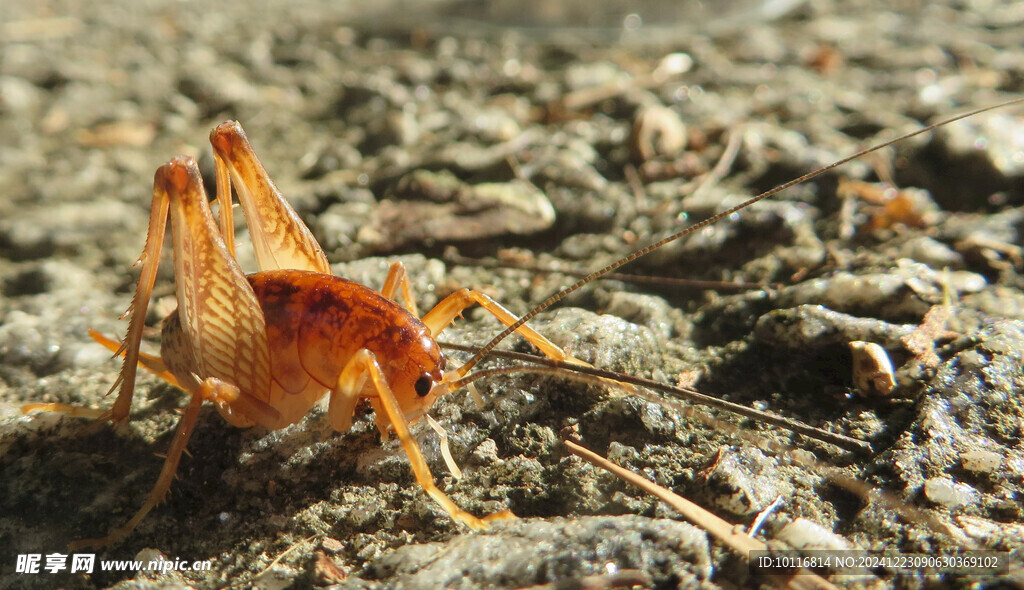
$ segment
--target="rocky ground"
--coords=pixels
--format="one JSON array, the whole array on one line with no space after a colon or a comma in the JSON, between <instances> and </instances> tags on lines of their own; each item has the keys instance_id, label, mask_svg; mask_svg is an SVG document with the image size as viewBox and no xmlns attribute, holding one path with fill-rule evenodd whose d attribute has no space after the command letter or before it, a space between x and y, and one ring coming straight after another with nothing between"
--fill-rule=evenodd
<instances>
[{"instance_id":1,"label":"rocky ground","mask_svg":"<svg viewBox=\"0 0 1024 590\"><path fill-rule=\"evenodd\" d=\"M647 277L750 283L709 288L631 280L600 280L534 320L533 326L576 356L602 367L676 383L872 442L871 454L855 454L717 411L710 425L670 407L561 377L517 373L482 380L483 409L460 391L434 407L465 477L453 479L426 424L415 427L441 488L476 515L508 507L521 519L480 533L461 530L415 484L399 446L380 440L367 413L347 433L332 433L322 409L282 431L230 428L211 407L203 412L169 497L126 539L100 551L98 559L210 560L210 572L16 573L17 555L61 553L71 540L103 534L130 518L155 480L185 397L148 374L139 379L131 423L117 430L69 417L20 414L23 403L48 400L103 408L119 367L86 330L121 336L146 229L153 170L176 154L196 155L210 179L209 129L227 118L241 121L268 169L344 276L378 287L392 259L407 263L423 310L461 285L480 289L519 313L575 278L764 189L864 147L959 111L1022 95L1024 11L1014 2L913 2L696 3L640 2L633 13L567 1L394 4L368 15L322 0L278 5L139 2L4 4L0 18L0 587L519 588L639 568L656 588L751 586L745 564L652 497L568 454L559 433L572 426L583 444L742 525L778 495L784 498L760 537L793 539L794 521L820 525L806 536L867 549L948 554L965 546L1009 551L1020 569L1024 532L1022 224L1024 220L1024 130L1019 107L992 112L915 139L770 199L622 270ZM888 397L864 397L851 377L850 340L880 343L895 363L897 385ZM781 443L924 512L917 518L898 517L874 493L861 498L765 442ZM967 586L979 577L881 574L837 583L902 587ZM447 341L480 346L499 330L496 321L474 311L444 335ZM163 264L145 345L155 351L158 320L173 308L171 264ZM1024 585L1019 571L983 582ZM496 261L557 272L495 268ZM251 250L241 247L239 259L253 270ZM520 339L501 346L531 352Z\"/></svg>"}]
</instances>

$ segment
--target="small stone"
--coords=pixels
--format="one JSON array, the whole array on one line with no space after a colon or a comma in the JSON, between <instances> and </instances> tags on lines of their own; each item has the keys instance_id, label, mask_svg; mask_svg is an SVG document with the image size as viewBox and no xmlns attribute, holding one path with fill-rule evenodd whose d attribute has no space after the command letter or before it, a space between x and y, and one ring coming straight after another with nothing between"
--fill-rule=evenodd
<instances>
[{"instance_id":1,"label":"small stone","mask_svg":"<svg viewBox=\"0 0 1024 590\"><path fill-rule=\"evenodd\" d=\"M723 447L716 457L714 463L699 474L705 488L710 497L707 499L718 507L738 516L752 515L764 509L778 496L785 496L793 492L790 485L775 478L778 464L757 449L746 449L731 447Z\"/></svg>"},{"instance_id":2,"label":"small stone","mask_svg":"<svg viewBox=\"0 0 1024 590\"><path fill-rule=\"evenodd\" d=\"M798 549L845 550L853 549L853 545L850 541L819 524L803 518L799 518L783 527L778 533L777 538Z\"/></svg>"},{"instance_id":3,"label":"small stone","mask_svg":"<svg viewBox=\"0 0 1024 590\"><path fill-rule=\"evenodd\" d=\"M853 341L848 344L853 357L853 381L855 386L862 395L888 396L896 386L896 381L892 363L885 349L875 343L860 341Z\"/></svg>"},{"instance_id":4,"label":"small stone","mask_svg":"<svg viewBox=\"0 0 1024 590\"><path fill-rule=\"evenodd\" d=\"M340 541L331 537L325 537L321 543L321 547L326 551L332 553L338 553L344 549L344 544Z\"/></svg>"},{"instance_id":5,"label":"small stone","mask_svg":"<svg viewBox=\"0 0 1024 590\"><path fill-rule=\"evenodd\" d=\"M771 346L789 349L801 349L836 344L847 344L860 341L873 342L882 347L897 348L901 346L900 337L912 332L910 326L892 324L878 319L858 317L835 311L820 305L800 305L794 308L774 310L759 318L755 326L754 335L758 342Z\"/></svg>"},{"instance_id":6,"label":"small stone","mask_svg":"<svg viewBox=\"0 0 1024 590\"><path fill-rule=\"evenodd\" d=\"M153 548L144 548L137 553L134 558L135 561L143 563L147 563L151 561L159 561L167 559L159 549Z\"/></svg>"},{"instance_id":7,"label":"small stone","mask_svg":"<svg viewBox=\"0 0 1024 590\"><path fill-rule=\"evenodd\" d=\"M25 79L13 76L1 76L0 81L0 104L9 112L23 115L38 107L41 102L40 92L33 84Z\"/></svg>"},{"instance_id":8,"label":"small stone","mask_svg":"<svg viewBox=\"0 0 1024 590\"><path fill-rule=\"evenodd\" d=\"M496 443L493 439L487 438L482 441L473 451L470 456L470 463L477 465L488 465L496 462L500 460L497 453L497 447Z\"/></svg>"},{"instance_id":9,"label":"small stone","mask_svg":"<svg viewBox=\"0 0 1024 590\"><path fill-rule=\"evenodd\" d=\"M262 589L271 590L283 590L294 585L299 575L299 572L290 568L278 564L275 568L262 573L254 579L254 586Z\"/></svg>"},{"instance_id":10,"label":"small stone","mask_svg":"<svg viewBox=\"0 0 1024 590\"><path fill-rule=\"evenodd\" d=\"M360 232L360 240L365 240L367 246L376 251L390 251L412 244L427 244L464 240L474 240L506 235L529 235L549 228L555 222L555 210L544 193L528 182L516 181L497 183L466 184L448 172L438 173L420 170L407 175L397 186L389 199L382 200L373 212L370 225Z\"/></svg>"},{"instance_id":11,"label":"small stone","mask_svg":"<svg viewBox=\"0 0 1024 590\"><path fill-rule=\"evenodd\" d=\"M900 247L899 255L927 265L933 269L954 268L961 268L964 264L963 256L948 246L933 238L925 236L919 236L909 240Z\"/></svg>"},{"instance_id":12,"label":"small stone","mask_svg":"<svg viewBox=\"0 0 1024 590\"><path fill-rule=\"evenodd\" d=\"M607 454L607 458L611 461L617 464L622 465L628 462L637 460L641 457L636 448L613 441L610 443Z\"/></svg>"},{"instance_id":13,"label":"small stone","mask_svg":"<svg viewBox=\"0 0 1024 590\"><path fill-rule=\"evenodd\" d=\"M694 60L689 54L682 52L676 52L665 55L660 61L654 72L654 76L665 79L688 72L694 67Z\"/></svg>"},{"instance_id":14,"label":"small stone","mask_svg":"<svg viewBox=\"0 0 1024 590\"><path fill-rule=\"evenodd\" d=\"M396 587L421 588L518 587L535 584L547 578L538 578L536 572L575 571L595 571L606 568L608 563L627 564L655 575L653 587L698 587L711 576L707 534L690 524L664 519L629 516L586 516L570 519L563 518L514 520L489 529L481 534L467 535L459 542L443 548L437 544L406 544L370 560L364 572L375 579L390 578ZM687 569L678 566L680 562L688 564Z\"/></svg>"},{"instance_id":15,"label":"small stone","mask_svg":"<svg viewBox=\"0 0 1024 590\"><path fill-rule=\"evenodd\" d=\"M661 157L670 158L675 157L685 149L687 141L686 127L677 113L670 109L660 105L650 105L640 109L634 120L632 133L630 139L630 149L635 161L642 162Z\"/></svg>"},{"instance_id":16,"label":"small stone","mask_svg":"<svg viewBox=\"0 0 1024 590\"><path fill-rule=\"evenodd\" d=\"M998 469L1002 462L1002 456L998 453L991 451L979 449L965 452L961 456L961 465L965 470L977 473L989 473Z\"/></svg>"},{"instance_id":17,"label":"small stone","mask_svg":"<svg viewBox=\"0 0 1024 590\"><path fill-rule=\"evenodd\" d=\"M1019 157L1024 147L1022 143L1022 122L1012 113L991 113L986 115L969 119L962 124L943 127L939 134L946 143L951 154L966 158L981 153L987 158L996 171L1009 178L1021 175L1024 171L1024 159Z\"/></svg>"},{"instance_id":18,"label":"small stone","mask_svg":"<svg viewBox=\"0 0 1024 590\"><path fill-rule=\"evenodd\" d=\"M975 503L978 498L978 492L968 485L955 482L948 478L939 477L926 480L924 484L924 494L931 501L951 509Z\"/></svg>"}]
</instances>

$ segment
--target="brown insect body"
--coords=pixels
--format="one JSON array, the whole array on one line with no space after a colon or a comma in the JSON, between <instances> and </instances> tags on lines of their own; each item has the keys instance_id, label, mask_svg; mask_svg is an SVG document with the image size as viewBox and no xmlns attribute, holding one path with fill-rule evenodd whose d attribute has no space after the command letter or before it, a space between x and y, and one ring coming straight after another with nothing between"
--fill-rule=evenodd
<instances>
[{"instance_id":1,"label":"brown insect body","mask_svg":"<svg viewBox=\"0 0 1024 590\"><path fill-rule=\"evenodd\" d=\"M380 363L385 378L410 422L422 416L437 397L416 392L416 383L426 376L432 382L440 382L445 361L428 328L407 310L372 289L342 278L306 271L278 270L251 274L247 277L266 319L267 345L271 351L269 387L251 393L280 413L280 420L258 423L263 427L277 429L298 422L318 400L335 386L346 361L362 349L370 350L379 359L388 359ZM252 426L245 418L222 410L225 419L237 426ZM378 416L384 415L378 401L371 399ZM162 342L173 339L165 326ZM162 347L161 356L167 361L171 353ZM351 424L331 424L341 431Z\"/></svg>"},{"instance_id":2,"label":"brown insect body","mask_svg":"<svg viewBox=\"0 0 1024 590\"><path fill-rule=\"evenodd\" d=\"M154 185L168 197L175 248L178 300L183 303L164 323L161 356L168 370L187 391L197 390L207 378L220 379L238 388L238 395L213 398L224 418L240 428L257 424L275 430L295 423L327 392L336 389L344 367L362 348L372 352L404 413L414 420L422 416L436 397L428 396L430 387L441 380L444 360L427 327L405 309L371 289L331 275L309 270L268 270L245 276L250 289L239 288L242 271L230 256L205 199L195 162L179 158L160 168ZM348 405L331 411L332 425L342 431L350 426L354 400L331 402ZM416 381L426 377L422 396L416 393ZM221 284L230 278L237 283L232 291ZM389 423L384 417L377 422L383 433ZM243 321L233 325L232 315L243 315ZM213 269L204 273L195 266ZM194 334L185 328L194 324ZM225 136L215 131L215 139Z\"/></svg>"}]
</instances>

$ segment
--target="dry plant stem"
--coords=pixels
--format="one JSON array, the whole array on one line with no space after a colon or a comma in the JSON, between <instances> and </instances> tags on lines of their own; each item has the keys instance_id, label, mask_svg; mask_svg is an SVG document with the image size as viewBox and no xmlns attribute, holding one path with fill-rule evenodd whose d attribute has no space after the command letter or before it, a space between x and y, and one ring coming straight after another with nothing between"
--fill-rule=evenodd
<instances>
[{"instance_id":1,"label":"dry plant stem","mask_svg":"<svg viewBox=\"0 0 1024 590\"><path fill-rule=\"evenodd\" d=\"M731 524L680 496L644 478L569 440L563 440L572 453L657 497L678 511L687 520L703 529L748 560L750 551L768 551L768 545L747 535L742 526ZM815 589L836 589L834 585L807 569L802 569L791 575L768 575L769 579L779 587L804 590Z\"/></svg>"},{"instance_id":2,"label":"dry plant stem","mask_svg":"<svg viewBox=\"0 0 1024 590\"><path fill-rule=\"evenodd\" d=\"M253 580L262 576L268 572L284 559L288 555L296 550L316 537L318 535L312 535L293 543L287 548L275 557L266 567L253 577ZM241 582L237 587L242 587Z\"/></svg>"},{"instance_id":3,"label":"dry plant stem","mask_svg":"<svg viewBox=\"0 0 1024 590\"><path fill-rule=\"evenodd\" d=\"M726 148L718 161L712 170L699 180L699 184L692 192L693 196L698 196L704 193L727 175L735 161L743 142L743 136L745 132L742 128L735 128L728 131L728 138Z\"/></svg>"},{"instance_id":4,"label":"dry plant stem","mask_svg":"<svg viewBox=\"0 0 1024 590\"><path fill-rule=\"evenodd\" d=\"M764 524L773 512L774 512L785 503L781 495L776 497L772 503L761 511L757 515L747 531L749 537L756 538Z\"/></svg>"}]
</instances>

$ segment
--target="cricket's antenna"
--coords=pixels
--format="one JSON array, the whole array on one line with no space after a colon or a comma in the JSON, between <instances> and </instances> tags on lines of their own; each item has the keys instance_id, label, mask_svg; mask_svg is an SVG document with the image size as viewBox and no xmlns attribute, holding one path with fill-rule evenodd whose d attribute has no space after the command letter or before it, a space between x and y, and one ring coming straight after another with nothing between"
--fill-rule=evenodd
<instances>
[{"instance_id":1,"label":"cricket's antenna","mask_svg":"<svg viewBox=\"0 0 1024 590\"><path fill-rule=\"evenodd\" d=\"M910 138L966 118L997 109L1024 102L1024 96L1013 100L968 111L865 149L764 192L742 203L638 250L619 260L587 275L572 285L562 289L547 298L500 333L485 345L468 361L458 369L458 374L463 377L500 342L529 320L587 284L671 242L709 226L760 201L792 187L817 177L847 163Z\"/></svg>"}]
</instances>

